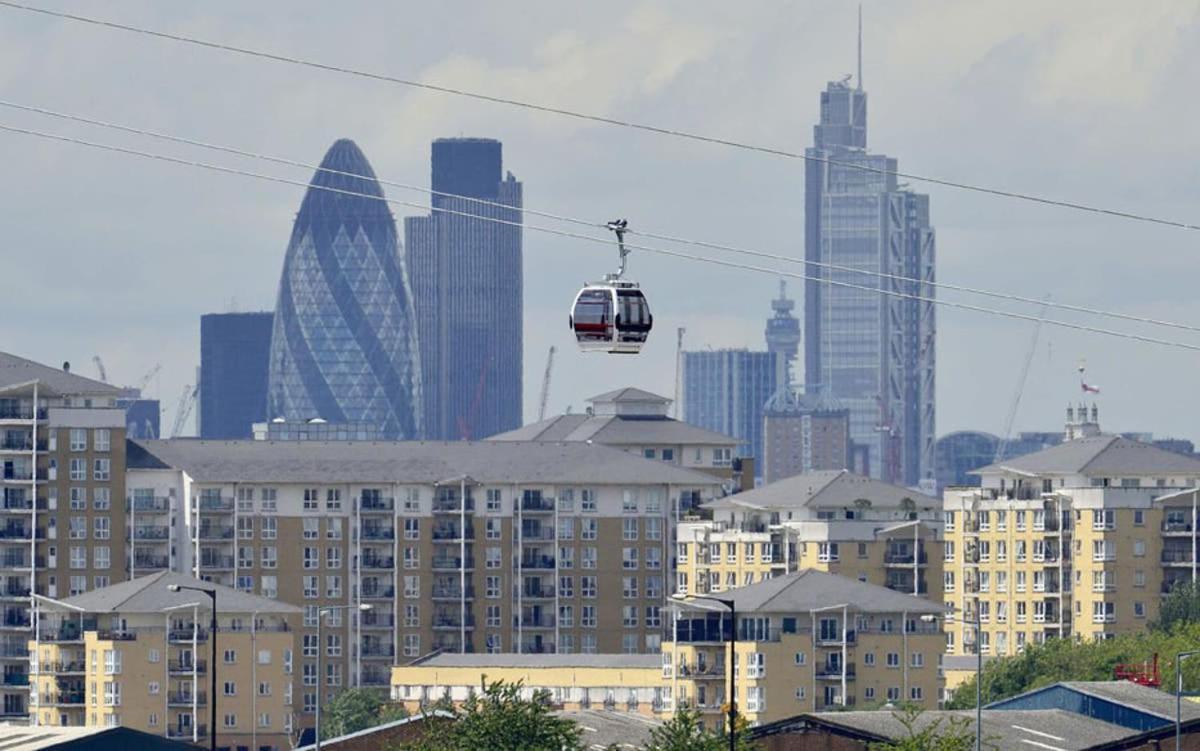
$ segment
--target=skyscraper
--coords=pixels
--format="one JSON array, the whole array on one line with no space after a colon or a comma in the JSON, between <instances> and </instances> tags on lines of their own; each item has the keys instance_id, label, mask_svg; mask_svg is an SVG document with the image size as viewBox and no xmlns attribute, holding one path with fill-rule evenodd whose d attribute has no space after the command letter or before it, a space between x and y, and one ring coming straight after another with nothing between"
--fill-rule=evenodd
<instances>
[{"instance_id":1,"label":"skyscraper","mask_svg":"<svg viewBox=\"0 0 1200 751\"><path fill-rule=\"evenodd\" d=\"M421 352L425 405L425 437L435 439L477 439L517 428L522 424L522 350L523 282L521 225L522 185L510 172L502 176L502 144L492 139L454 138L435 140L432 146L432 215L405 219L405 245L412 284Z\"/></svg>"},{"instance_id":2,"label":"skyscraper","mask_svg":"<svg viewBox=\"0 0 1200 751\"><path fill-rule=\"evenodd\" d=\"M854 270L809 269L820 280L805 282L805 377L807 394L824 393L850 409L852 441L867 447L872 477L909 486L933 482L935 413L934 406L934 303L868 291L878 289L898 294L933 298L935 238L930 222L928 196L905 189L896 181L897 160L867 151L867 96L861 86L861 46L859 81L854 89L846 81L829 83L820 99L820 121L814 128L814 146L806 150L806 259ZM857 271L883 273L888 277L871 276Z\"/></svg>"},{"instance_id":3,"label":"skyscraper","mask_svg":"<svg viewBox=\"0 0 1200 751\"><path fill-rule=\"evenodd\" d=\"M208 314L201 317L201 351L198 428L199 437L209 439L239 439L251 437L252 423L266 421L268 366L274 315L270 312Z\"/></svg>"},{"instance_id":4,"label":"skyscraper","mask_svg":"<svg viewBox=\"0 0 1200 751\"><path fill-rule=\"evenodd\" d=\"M776 353L741 349L682 352L682 367L683 422L735 437L739 441L737 456L755 458L755 474L761 476L763 461L763 407L776 389Z\"/></svg>"},{"instance_id":5,"label":"skyscraper","mask_svg":"<svg viewBox=\"0 0 1200 751\"><path fill-rule=\"evenodd\" d=\"M338 423L369 423L381 426L381 434L388 439L412 439L421 436L423 415L420 360L412 302L403 259L400 254L394 220L370 164L354 142L342 138L328 150L307 191L295 221L282 272L270 349L267 415L292 420L320 419Z\"/></svg>"}]
</instances>

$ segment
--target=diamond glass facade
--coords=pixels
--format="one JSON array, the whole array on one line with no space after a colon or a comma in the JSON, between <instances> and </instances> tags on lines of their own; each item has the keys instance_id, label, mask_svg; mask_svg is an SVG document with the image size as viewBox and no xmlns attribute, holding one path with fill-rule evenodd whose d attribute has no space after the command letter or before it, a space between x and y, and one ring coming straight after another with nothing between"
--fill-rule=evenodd
<instances>
[{"instance_id":1,"label":"diamond glass facade","mask_svg":"<svg viewBox=\"0 0 1200 751\"><path fill-rule=\"evenodd\" d=\"M268 419L306 420L319 417L332 423L354 422L378 425L384 439L411 439L421 436L423 415L420 360L410 290L393 218L382 198L383 192L365 156L352 140L338 140L325 155L298 213L284 263L272 335L269 369Z\"/></svg>"}]
</instances>

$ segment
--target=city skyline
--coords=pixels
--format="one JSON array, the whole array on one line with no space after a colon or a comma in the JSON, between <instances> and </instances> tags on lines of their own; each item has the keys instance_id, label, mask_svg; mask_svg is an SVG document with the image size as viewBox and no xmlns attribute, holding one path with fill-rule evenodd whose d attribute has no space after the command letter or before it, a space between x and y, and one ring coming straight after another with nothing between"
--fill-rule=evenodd
<instances>
[{"instance_id":1,"label":"city skyline","mask_svg":"<svg viewBox=\"0 0 1200 751\"><path fill-rule=\"evenodd\" d=\"M802 215L798 166L549 119L485 106L418 95L152 43L117 44L95 31L16 16L5 35L10 74L2 81L9 98L302 159L344 134L365 145L382 176L418 183L430 139L454 133L490 135L504 141L524 180L542 192L526 197L529 207L600 219L627 213L635 226L794 254ZM1177 9L1142 15L1124 9L1029 5L1018 21L1003 4L978 6L973 15L947 4L866 5L864 67L872 90L877 150L901 155L914 172L1019 188L1185 219L1197 199L1176 157L1195 137L1167 124L1188 121L1195 105L1168 88L1200 62L1187 42L1198 33L1194 13ZM18 311L58 293L73 301L52 316L14 327L7 348L46 362L104 357L116 381L133 381L160 357L165 365L157 395L169 410L183 383L193 383L198 349L195 319L235 296L241 309L270 308L281 228L289 222L300 192L56 146L16 149L12 167L23 189L9 193L2 209L15 244L38 253L26 285L12 293ZM611 10L626 38L611 42L587 24L546 7L531 25L490 46L475 44L505 22L490 11L457 22L462 40L412 37L401 51L373 28L346 49L347 20L321 17L325 29L294 19L280 20L279 37L248 35L246 45L305 51L308 56L351 63L641 120L705 124L705 130L798 149L816 115L815 91L853 66L854 12L842 4L816 3L799 9L735 14L715 6L654 10L628 5ZM956 250L940 259L941 280L1005 289L1137 314L1187 320L1200 312L1184 286L1187 234L917 185L937 204L940 242ZM1045 327L1015 429L1052 429L1065 402L1079 393L1074 364L1083 356L1102 387L1107 426L1195 438L1186 412L1177 407L1191 355ZM608 256L528 232L526 253L541 273L526 292L527 377L539 369L547 346L560 343L550 412L621 383L671 393L674 337L652 337L640 369L567 354L567 332L544 322L561 320L573 287L610 265ZM635 255L630 270L648 290L661 331L687 324L687 347L757 346L763 305L775 279ZM1015 367L978 368L978 363L1026 347L1031 325L945 309L939 312L939 363L939 436L962 428L1000 432L1015 380ZM234 32L231 22L147 4L129 6L127 20L224 39ZM85 105L71 98L81 84L105 93L102 79L127 68L145 76L156 97L100 96ZM69 81L44 60L93 49L96 70L74 70ZM565 64L602 75L586 92L549 74ZM46 211L65 199L88 206L66 227ZM334 105L315 110L309 101L277 93L302 83ZM737 201L702 196L716 179L745 191ZM1085 42L1099 34L1111 43L1113 55L1094 60ZM112 296L104 311L82 307L97 284ZM524 404L535 405L539 378L525 377ZM1149 124L1136 117L1151 100L1164 116ZM222 107L214 107L213 70L223 75ZM272 8L241 10L245 29ZM117 169L128 179L117 186L96 179ZM1153 38L1153 56L1123 56ZM177 294L182 278L204 295ZM154 316L117 312L152 305ZM955 40L934 57L932 40ZM45 128L40 120L12 117L17 124ZM146 341L161 343L161 352L147 355ZM274 105L281 121L262 115Z\"/></svg>"}]
</instances>

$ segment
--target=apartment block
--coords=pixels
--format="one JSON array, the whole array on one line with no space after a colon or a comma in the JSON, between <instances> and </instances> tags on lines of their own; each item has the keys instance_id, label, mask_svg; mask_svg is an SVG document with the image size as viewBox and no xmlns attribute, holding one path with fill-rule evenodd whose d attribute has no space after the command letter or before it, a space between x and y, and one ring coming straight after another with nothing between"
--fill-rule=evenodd
<instances>
[{"instance_id":1,"label":"apartment block","mask_svg":"<svg viewBox=\"0 0 1200 751\"><path fill-rule=\"evenodd\" d=\"M510 684L521 682L524 696L531 697L538 690L549 691L551 704L558 710L572 712L592 709L660 717L666 708L662 661L660 654L549 654L532 656L511 654L436 654L392 669L391 698L411 712L420 712L446 697L458 706L487 683L501 681Z\"/></svg>"},{"instance_id":2,"label":"apartment block","mask_svg":"<svg viewBox=\"0 0 1200 751\"><path fill-rule=\"evenodd\" d=\"M69 364L57 369L0 352L0 702L0 719L25 720L29 705L29 655L27 643L31 635L30 594L54 597L76 594L126 580L125 553L126 525L123 505L125 464L125 412L116 406L120 392L116 387L69 373Z\"/></svg>"},{"instance_id":3,"label":"apartment block","mask_svg":"<svg viewBox=\"0 0 1200 751\"><path fill-rule=\"evenodd\" d=\"M315 711L317 680L332 691L347 685L388 687L392 668L436 651L459 653L658 653L672 572L673 534L682 512L712 498L720 489L719 478L599 445L576 442L215 442L184 440L131 442L129 484L131 496L180 504L173 566L196 577L303 607L300 713ZM325 651L331 659L317 676L315 619L320 606L370 604L371 612L331 615L325 622Z\"/></svg>"},{"instance_id":4,"label":"apartment block","mask_svg":"<svg viewBox=\"0 0 1200 751\"><path fill-rule=\"evenodd\" d=\"M1075 435L1060 445L979 469L980 488L947 488L943 497L945 528L944 598L964 614L958 622L947 622L949 653L975 654L974 620L982 624L978 648L986 655L1006 655L1049 638L1102 638L1142 629L1157 615L1161 599L1177 582L1196 580L1197 498L1200 491L1200 460L1119 436L1098 434L1098 430Z\"/></svg>"},{"instance_id":5,"label":"apartment block","mask_svg":"<svg viewBox=\"0 0 1200 751\"><path fill-rule=\"evenodd\" d=\"M212 701L216 701L216 739L219 747L275 751L292 748L298 737L294 699L298 687L296 630L302 609L275 600L255 596L166 571L59 601L39 599L36 605L38 628L28 644L32 680L30 724L45 726L129 727L164 737L208 745ZM170 584L216 589L217 633L210 632L211 600L204 593L188 590L168 591ZM211 671L216 671L218 696L210 696ZM211 663L212 639L216 639L217 663Z\"/></svg>"},{"instance_id":6,"label":"apartment block","mask_svg":"<svg viewBox=\"0 0 1200 751\"><path fill-rule=\"evenodd\" d=\"M936 708L941 684L938 662L946 642L940 621L945 609L939 603L822 571L803 570L730 591L721 597L737 608L735 622L726 603L700 598L675 606L680 609L664 639L662 671L674 708L692 707L701 712L707 726L721 728L728 694L730 666L736 677L738 711L753 724L764 724L809 711L904 702L928 708ZM732 667L729 662L729 646L736 622L737 640Z\"/></svg>"},{"instance_id":7,"label":"apartment block","mask_svg":"<svg viewBox=\"0 0 1200 751\"><path fill-rule=\"evenodd\" d=\"M927 595L938 588L942 578L942 537L940 501L917 492L841 470L801 474L746 492L713 500L701 510L711 518L688 517L679 525L676 590L681 594L705 594L725 591L803 569L826 571L909 594Z\"/></svg>"},{"instance_id":8,"label":"apartment block","mask_svg":"<svg viewBox=\"0 0 1200 751\"><path fill-rule=\"evenodd\" d=\"M755 469L749 460L734 457L739 440L730 436L671 418L668 414L672 400L634 387L625 387L589 398L587 412L560 415L491 437L489 441L585 442L603 444L653 460L712 475L721 479L731 491L753 489Z\"/></svg>"}]
</instances>

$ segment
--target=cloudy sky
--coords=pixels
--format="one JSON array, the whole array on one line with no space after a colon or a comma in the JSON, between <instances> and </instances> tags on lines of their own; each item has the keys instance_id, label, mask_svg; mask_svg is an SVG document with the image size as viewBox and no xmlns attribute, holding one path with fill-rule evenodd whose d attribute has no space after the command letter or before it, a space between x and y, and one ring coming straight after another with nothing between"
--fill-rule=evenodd
<instances>
[{"instance_id":1,"label":"cloudy sky","mask_svg":"<svg viewBox=\"0 0 1200 751\"><path fill-rule=\"evenodd\" d=\"M503 140L506 167L523 180L528 208L600 221L623 215L643 229L797 256L803 252L803 169L798 161L689 142L213 51L0 8L0 98L312 163L340 136L356 139L382 178L428 186L430 140L443 136L486 136ZM855 69L855 4L831 0L792 2L419 3L212 0L205 2L28 0L40 6L487 93L793 150L809 146L821 88ZM869 146L897 157L905 171L1200 223L1200 140L1200 2L866 1L864 79L870 102ZM0 281L5 294L0 349L93 374L90 357L101 354L114 382L133 383L159 361L163 372L148 390L163 399L169 426L180 390L195 379L201 313L273 308L282 259L302 189L0 133L4 156L0 195ZM932 196L940 280L1200 325L1196 278L1199 232L1165 228L914 183ZM576 353L565 321L577 285L610 269L614 254L596 245L525 232L525 414L533 417L548 346L558 345L549 409L582 408L586 397L625 384L673 393L675 327L687 327L686 347L758 347L778 277L635 253L630 269L652 298L657 330L643 356L618 358ZM1099 385L1103 426L1198 439L1194 386L1200 353L1050 327L1042 330L1016 429L1057 429L1067 401L1079 398L1076 365L1082 357ZM938 311L938 430L1001 430L1033 329L1030 323L944 308ZM0 122L308 180L309 173L152 142L0 108ZM1055 317L1200 344L1199 334L1055 312ZM421 202L421 194L388 187L390 197ZM944 298L995 306L994 302L943 292Z\"/></svg>"}]
</instances>

